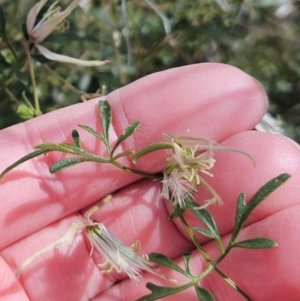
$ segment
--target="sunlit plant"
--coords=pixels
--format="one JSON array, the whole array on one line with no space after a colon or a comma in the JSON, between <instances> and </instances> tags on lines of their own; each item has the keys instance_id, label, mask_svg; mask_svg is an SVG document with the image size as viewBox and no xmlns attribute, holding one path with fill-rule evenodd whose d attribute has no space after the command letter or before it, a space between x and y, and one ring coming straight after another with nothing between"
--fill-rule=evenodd
<instances>
[{"instance_id":1,"label":"sunlit plant","mask_svg":"<svg viewBox=\"0 0 300 301\"><path fill-rule=\"evenodd\" d=\"M109 101L101 100L98 105L101 120L102 132L98 132L86 125L79 125L80 128L86 131L102 142L108 152L105 157L85 150L82 146L78 130L72 130L73 143L44 143L36 146L34 151L23 157L8 167L1 173L0 178L22 163L35 157L55 151L70 154L68 158L62 159L50 166L50 172L55 173L62 170L87 161L103 164L112 164L123 171L158 180L162 182L162 196L170 201L173 206L170 218L179 219L196 248L208 265L199 275L192 274L190 268L191 253L187 252L183 253L184 269L180 267L171 259L164 255L155 252L141 256L136 254L139 248L139 242L135 242L132 246L127 246L106 228L104 224L90 219L91 215L109 200L113 201L109 195L98 205L87 212L83 219L76 221L69 226L65 233L54 242L36 253L20 264L17 270L18 274L37 257L51 249L63 247L72 244L76 233L85 232L91 244L91 252L95 249L103 256L104 262L99 264L100 272L108 273L112 271L123 272L134 281L138 281L144 270L169 280L172 284L168 287L159 286L148 282L147 287L152 293L137 299L143 301L157 300L180 292L193 287L200 301L211 301L215 300L212 293L208 289L201 287L201 280L213 271L231 286L247 300L252 300L250 296L243 291L234 280L230 278L219 268L219 264L230 252L234 248L259 249L272 248L277 246L276 242L268 238L262 237L257 237L241 241L238 238L240 231L255 208L271 193L291 177L287 174L282 174L271 180L258 190L256 194L247 202L245 194L240 194L237 201L234 229L229 241L225 246L213 217L206 208L217 201L221 201L217 193L202 177L201 173L212 176L212 169L215 162L213 151L236 151L253 158L243 151L222 147L205 138L185 137L174 137L169 134L164 134L171 142L165 141L154 143L141 150L125 150L118 152L119 147L124 140L133 135L141 122L136 121L129 125L113 144L109 139L109 133L112 117L112 113ZM152 174L126 166L118 161L123 157L130 158L133 163L150 153L161 150L170 150L170 156L167 157L165 170L160 173ZM202 246L196 234L202 235L216 241L220 250L220 254L217 259L212 259ZM155 270L155 265L166 267L185 276L190 281L183 285ZM212 194L212 198L202 205L195 202L195 193L200 185ZM185 210L191 212L199 221L200 226L190 226L184 215Z\"/></svg>"}]
</instances>

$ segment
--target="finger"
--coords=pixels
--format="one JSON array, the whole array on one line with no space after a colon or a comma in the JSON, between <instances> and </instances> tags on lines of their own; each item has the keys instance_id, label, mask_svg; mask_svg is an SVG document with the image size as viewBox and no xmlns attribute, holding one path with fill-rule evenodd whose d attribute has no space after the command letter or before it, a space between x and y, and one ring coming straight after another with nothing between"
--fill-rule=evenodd
<instances>
[{"instance_id":1,"label":"finger","mask_svg":"<svg viewBox=\"0 0 300 301\"><path fill-rule=\"evenodd\" d=\"M298 255L300 251L300 246L297 242L300 229L299 222L300 210L300 206L296 206L279 212L257 223L251 225L242 230L239 240L243 240L255 237L265 237L273 239L278 243L278 247L272 249L250 250L238 248L232 250L229 254L217 267L229 277L253 300L271 300L275 301L288 300L297 300L300 294L299 281L299 277L300 263L298 259ZM138 286L128 280L119 283L91 300L93 301L104 300L110 301L115 300L121 301L134 300L150 293L145 287L146 283L150 281L158 285L170 286L159 279L155 279L146 273L140 282ZM212 272L200 282L201 286L210 290L213 294L216 300L230 301L232 300L239 301L246 300L238 293L216 273ZM205 270L206 266L198 252L194 251L192 254L192 258L190 266L193 274L198 275ZM193 287L183 292L161 300L198 300ZM220 254L216 243L212 242L205 246L205 248L208 254L216 259ZM182 279L182 277L175 272L170 274L172 277ZM183 268L184 267L181 257L175 261ZM229 241L230 236L226 235L225 241ZM186 279L182 284L187 283L190 279Z\"/></svg>"},{"instance_id":2,"label":"finger","mask_svg":"<svg viewBox=\"0 0 300 301\"><path fill-rule=\"evenodd\" d=\"M105 224L107 228L127 244L131 245L136 239L142 243L140 254L146 254L153 251L163 253L172 258L179 256L183 252L191 249L192 245L190 241L184 238L185 232L178 231L168 216L165 206L168 202L161 199L160 194L161 188L159 182L147 181L142 181L128 187L117 194L112 201L103 207L98 212L94 214L93 218ZM255 167L241 155L226 153L220 161L227 168L231 162L236 162L238 158L240 166L251 168L253 175L246 169L243 175L237 175L239 181L245 181L244 192L246 189L247 195L255 193L258 188L266 182L269 175L275 175L283 169L282 160L276 163L276 159L280 159L278 154L284 150L284 154L295 164L288 164L284 171L294 174L296 183L300 183L297 179L297 160L300 150L287 140L278 136L256 132L251 133L246 132L225 141L227 146L236 146L239 142L239 149L251 145L261 145L264 140L270 148L275 150L273 154L268 154L267 161L260 157L261 152L256 152L257 147L250 150L256 161ZM27 257L54 240L63 232L59 227L50 227L42 234L38 234L6 249L2 255L13 268ZM51 291L55 291L56 283L61 283L66 276L61 264L61 260L56 261L56 257L60 252L49 253L49 262L44 257L39 259L30 267L30 274L25 274L25 278L32 279L32 273L37 276L36 281L40 281L47 286L47 295ZM275 208L275 212L294 205L299 192L295 189L296 185L291 182L289 187L286 182L279 194L275 192L264 202L271 202L266 210L262 211L263 215L259 215L261 206L256 209L257 217L264 218L274 212L272 204L280 204L280 208ZM224 202L224 206L211 206L210 210L215 218L221 234L229 233L233 227L236 198L229 197ZM103 262L103 258L95 253L93 257L95 270L86 275L97 288L93 291L99 294L109 287L117 280L125 277L125 274L119 275L115 273L100 276L99 270L95 267L95 263ZM64 261L68 263L67 277L78 280L75 276L79 271L74 274L70 266L79 261L85 262L84 266L90 266L89 253L90 247L88 243L87 250L82 246L78 252L71 252L75 257L66 251L67 256L62 257ZM233 181L224 185L217 181L214 187L221 195L227 194L228 185L234 188L235 178L225 170L220 169L214 173L215 177L223 172ZM54 278L49 279L45 277L39 280L40 273L46 274L41 268L40 259L43 263L43 268L51 271L49 275L53 274L53 270L58 270ZM249 181L249 175L256 179L253 169L257 168L261 179L248 189ZM282 195L289 196L290 202L282 202ZM35 292L35 286L29 287L24 283L28 291ZM262 175L271 169L272 173L266 176ZM70 282L75 287L80 288L79 284ZM20 252L22 248L29 248L29 250ZM70 222L63 222L66 228ZM42 241L39 237L43 237L47 241ZM37 245L32 250L33 242ZM202 243L208 240L200 239ZM50 228L53 234L49 235ZM191 223L195 225L200 221ZM83 269L82 275L87 270ZM237 195L242 191L236 191ZM49 286L50 282L54 286Z\"/></svg>"},{"instance_id":3,"label":"finger","mask_svg":"<svg viewBox=\"0 0 300 301\"><path fill-rule=\"evenodd\" d=\"M263 114L266 106L266 97L261 87L255 80L239 70L229 66L217 64L201 64L171 70L151 75L112 93L107 97L111 103L114 115L113 122L113 129L110 133L112 140L116 140L116 134L120 134L128 124L138 119L143 123L135 136L122 145L127 149L139 149L155 141L160 141L164 131L174 134L187 134L207 137L217 140L223 139L241 130L252 128L259 120ZM1 214L0 230L6 229L12 235L0 237L0 246L2 247L50 223L95 201L105 195L133 181L137 178L111 166L89 163L84 163L51 176L47 170L50 164L66 156L60 154L51 154L27 162L7 176L1 184L0 198L4 205ZM44 142L71 142L70 133L76 124L86 124L99 130L99 124L96 101L92 101L48 114L2 131L0 137L2 148L2 156L5 160L0 162L2 170L9 164L31 151L34 145ZM156 172L161 169L164 163L165 153L152 155L141 161L138 167L149 172ZM103 153L103 146L88 134L81 131L82 139L87 149L97 153ZM218 126L222 121L222 128Z\"/></svg>"},{"instance_id":4,"label":"finger","mask_svg":"<svg viewBox=\"0 0 300 301\"><path fill-rule=\"evenodd\" d=\"M135 183L122 190L107 204L92 216L93 219L104 223L111 232L115 234L128 246L138 240L142 246L138 252L141 256L152 251L162 252L172 257L177 257L183 249L188 251L192 246L191 242L182 237L167 214L164 202L160 198L160 183L147 180ZM21 272L19 279L31 301L40 300L43 296L53 300L58 300L67 296L72 300L85 300L83 296L91 298L108 289L117 281L127 278L125 274L116 272L102 273L97 265L104 262L104 258L96 250L90 257L91 245L84 235L78 234L72 246L59 248L41 255ZM2 250L1 254L14 272L20 263L41 249L57 240L71 223L83 217L77 214L65 218L34 233Z\"/></svg>"},{"instance_id":5,"label":"finger","mask_svg":"<svg viewBox=\"0 0 300 301\"><path fill-rule=\"evenodd\" d=\"M29 300L21 285L15 277L14 273L12 272L10 267L7 264L1 257L0 259L0 292L1 300L4 301L11 301L15 300L24 301L29 301Z\"/></svg>"}]
</instances>

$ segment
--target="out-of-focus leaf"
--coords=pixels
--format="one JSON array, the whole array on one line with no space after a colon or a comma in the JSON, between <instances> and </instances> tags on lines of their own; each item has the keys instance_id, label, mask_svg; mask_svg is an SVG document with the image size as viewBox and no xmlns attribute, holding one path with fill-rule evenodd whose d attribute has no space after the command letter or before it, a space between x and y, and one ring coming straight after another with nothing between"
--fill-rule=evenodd
<instances>
[{"instance_id":1,"label":"out-of-focus leaf","mask_svg":"<svg viewBox=\"0 0 300 301\"><path fill-rule=\"evenodd\" d=\"M43 56L44 55L38 54L32 54L31 57L35 60L36 60L41 63L43 64L46 63L50 63L52 62L53 64L53 61L50 60Z\"/></svg>"},{"instance_id":2,"label":"out-of-focus leaf","mask_svg":"<svg viewBox=\"0 0 300 301\"><path fill-rule=\"evenodd\" d=\"M18 79L23 85L27 86L29 82L29 80L26 74L19 70L15 70L15 74Z\"/></svg>"},{"instance_id":3,"label":"out-of-focus leaf","mask_svg":"<svg viewBox=\"0 0 300 301\"><path fill-rule=\"evenodd\" d=\"M21 118L26 120L29 119L33 118L35 115L34 107L33 109L31 106L27 106L26 104L21 104L18 106L17 113Z\"/></svg>"},{"instance_id":4,"label":"out-of-focus leaf","mask_svg":"<svg viewBox=\"0 0 300 301\"><path fill-rule=\"evenodd\" d=\"M6 60L6 59L0 51L0 66L4 67L8 67L12 65Z\"/></svg>"},{"instance_id":5,"label":"out-of-focus leaf","mask_svg":"<svg viewBox=\"0 0 300 301\"><path fill-rule=\"evenodd\" d=\"M0 6L0 37L5 37L6 33L6 18L5 13L1 5Z\"/></svg>"}]
</instances>

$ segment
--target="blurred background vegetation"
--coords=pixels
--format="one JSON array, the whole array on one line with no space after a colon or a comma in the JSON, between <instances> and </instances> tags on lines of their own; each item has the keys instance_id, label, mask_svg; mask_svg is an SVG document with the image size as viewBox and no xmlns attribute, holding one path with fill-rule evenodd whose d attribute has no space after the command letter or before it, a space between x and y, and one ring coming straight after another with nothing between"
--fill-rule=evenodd
<instances>
[{"instance_id":1,"label":"blurred background vegetation","mask_svg":"<svg viewBox=\"0 0 300 301\"><path fill-rule=\"evenodd\" d=\"M47 61L35 51L35 69L41 108L43 113L81 101L79 95L83 93L96 93L99 88L101 93L107 93L150 73L179 66L202 62L220 62L236 66L258 79L266 89L270 100L270 114L286 121L285 130L293 138L300 142L300 38L300 1L283 0L122 0L81 0L81 7L75 9L68 17L69 28L65 32L53 32L42 44L53 51L74 57L97 60L110 59L111 63L101 67L84 67ZM32 0L0 0L1 5L6 17L6 33L19 58L19 62L15 64L12 54L4 40L0 38L0 129L11 125L23 121L17 110L22 101L22 92L26 91L27 99L32 100L32 92L25 60L23 44L25 40L21 24L26 22L27 13L36 2ZM58 4L64 8L70 4L71 0L61 0ZM16 98L12 98L8 91L12 91ZM21 74L15 70L22 70Z\"/></svg>"}]
</instances>

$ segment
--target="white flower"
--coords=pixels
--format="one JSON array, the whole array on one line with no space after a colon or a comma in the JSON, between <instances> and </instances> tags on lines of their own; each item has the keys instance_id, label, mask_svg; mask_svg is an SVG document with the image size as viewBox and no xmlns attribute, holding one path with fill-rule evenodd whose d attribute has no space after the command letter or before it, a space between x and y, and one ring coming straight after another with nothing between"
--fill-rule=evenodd
<instances>
[{"instance_id":1,"label":"white flower","mask_svg":"<svg viewBox=\"0 0 300 301\"><path fill-rule=\"evenodd\" d=\"M149 272L161 276L159 277L167 278L161 274L157 272L153 269L154 265L145 258L138 256L135 252L140 248L140 243L136 242L129 247L125 245L119 239L106 229L104 225L100 223L95 222L90 225L86 227L87 236L93 248L95 248L104 258L104 262L98 265L102 272L106 273L107 272L115 271L119 273L122 272L126 273L132 280L137 281L141 276L142 270L145 270Z\"/></svg>"},{"instance_id":2,"label":"white flower","mask_svg":"<svg viewBox=\"0 0 300 301\"><path fill-rule=\"evenodd\" d=\"M81 65L86 66L100 66L105 64L109 62L108 60L100 61L89 61L77 59L62 55L57 54L52 52L39 44L57 28L64 25L65 18L80 4L80 0L76 0L72 1L70 5L62 12L57 5L58 1L55 1L49 8L40 21L36 25L36 17L48 0L41 0L36 4L32 7L28 14L26 23L27 31L30 40L43 55L50 60L53 60L68 63Z\"/></svg>"},{"instance_id":3,"label":"white flower","mask_svg":"<svg viewBox=\"0 0 300 301\"><path fill-rule=\"evenodd\" d=\"M91 220L90 216L97 211L100 207L111 199L111 194L101 201L100 206L96 206L87 211L83 219L76 221L69 226L64 234L59 237L56 241L37 252L20 264L16 272L17 276L24 268L30 264L39 256L44 253L54 249L63 247L72 244L75 238L76 234L85 230L88 238L91 243L91 249L90 256L95 248L104 258L104 262L99 264L100 271L104 273L115 271L119 273L123 272L129 276L132 280L137 281L141 277L142 269L168 280L172 282L176 282L176 280L167 277L159 272L154 270L154 264L148 261L146 256L142 258L135 253L139 248L141 243L136 242L131 246L127 246L123 243L114 235L101 223Z\"/></svg>"},{"instance_id":4,"label":"white flower","mask_svg":"<svg viewBox=\"0 0 300 301\"><path fill-rule=\"evenodd\" d=\"M200 209L208 206L216 202L221 202L221 198L213 188L201 177L201 173L212 177L213 175L210 171L216 162L213 156L213 150L232 151L241 153L247 155L252 159L250 155L242 151L237 150L216 145L209 139L188 137L174 137L169 134L164 134L170 138L173 150L173 155L166 159L166 168L164 172L162 192L163 197L171 201L173 205L177 205L181 208L185 208L187 202L194 200L194 195L197 190L197 186L201 185L211 193L212 198L206 201L204 205L195 208Z\"/></svg>"}]
</instances>

